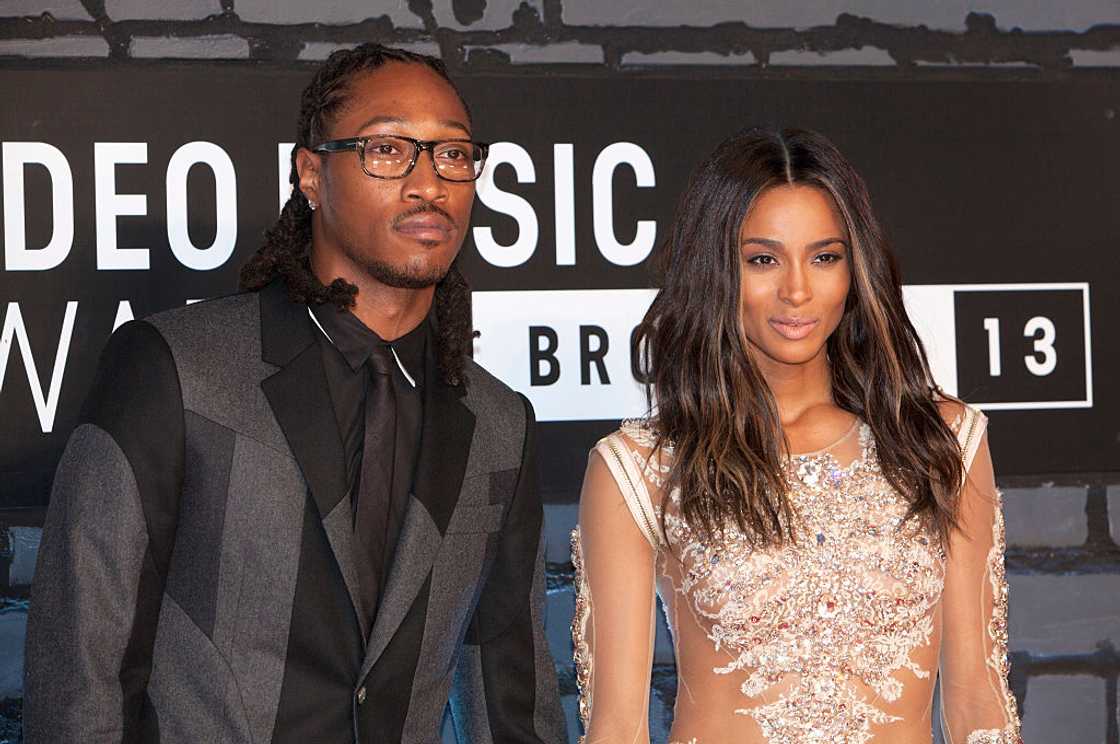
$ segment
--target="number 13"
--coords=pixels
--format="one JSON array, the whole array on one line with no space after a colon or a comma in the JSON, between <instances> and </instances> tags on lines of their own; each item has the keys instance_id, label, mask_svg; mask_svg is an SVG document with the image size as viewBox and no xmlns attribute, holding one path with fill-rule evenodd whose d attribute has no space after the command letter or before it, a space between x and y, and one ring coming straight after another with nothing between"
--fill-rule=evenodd
<instances>
[{"instance_id":1,"label":"number 13","mask_svg":"<svg viewBox=\"0 0 1120 744\"><path fill-rule=\"evenodd\" d=\"M1054 346L1056 331L1054 324L1049 318L1042 316L1035 316L1028 321L1024 327L1023 334L1025 338L1033 339L1033 353L1024 357L1024 362L1029 372L1036 376L1047 376L1053 372L1057 364L1057 354ZM989 346L989 376L997 377L1001 375L1000 348L1000 326L998 318L990 317L984 319L983 325L988 334ZM1040 331L1042 336L1035 337Z\"/></svg>"}]
</instances>

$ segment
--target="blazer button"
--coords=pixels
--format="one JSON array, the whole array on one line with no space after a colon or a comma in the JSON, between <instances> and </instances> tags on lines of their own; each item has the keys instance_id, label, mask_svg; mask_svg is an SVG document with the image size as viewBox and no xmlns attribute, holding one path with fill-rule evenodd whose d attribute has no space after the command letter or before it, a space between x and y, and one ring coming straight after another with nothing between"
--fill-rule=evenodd
<instances>
[{"instance_id":1,"label":"blazer button","mask_svg":"<svg viewBox=\"0 0 1120 744\"><path fill-rule=\"evenodd\" d=\"M358 704L363 705L367 697L367 691L365 686L361 686L358 690L356 694L356 699Z\"/></svg>"}]
</instances>

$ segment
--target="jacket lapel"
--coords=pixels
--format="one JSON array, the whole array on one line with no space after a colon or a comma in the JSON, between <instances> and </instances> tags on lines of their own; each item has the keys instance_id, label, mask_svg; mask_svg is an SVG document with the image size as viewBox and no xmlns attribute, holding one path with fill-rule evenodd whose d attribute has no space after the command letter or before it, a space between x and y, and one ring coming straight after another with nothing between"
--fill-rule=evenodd
<instances>
[{"instance_id":1,"label":"jacket lapel","mask_svg":"<svg viewBox=\"0 0 1120 744\"><path fill-rule=\"evenodd\" d=\"M470 452L475 425L475 415L461 402L466 390L461 386L450 386L443 383L435 362L435 350L427 355L425 372L423 426L414 484L414 497L410 500L377 616L374 623L359 679L364 679L400 626L429 573L441 546L441 541L458 500Z\"/></svg>"},{"instance_id":2,"label":"jacket lapel","mask_svg":"<svg viewBox=\"0 0 1120 744\"><path fill-rule=\"evenodd\" d=\"M261 291L262 358L281 369L261 382L261 386L307 484L360 622L362 617L349 508L350 499L346 493L344 452L322 362L322 356L306 306L289 301L283 281L276 281ZM370 629L363 627L363 638Z\"/></svg>"}]
</instances>

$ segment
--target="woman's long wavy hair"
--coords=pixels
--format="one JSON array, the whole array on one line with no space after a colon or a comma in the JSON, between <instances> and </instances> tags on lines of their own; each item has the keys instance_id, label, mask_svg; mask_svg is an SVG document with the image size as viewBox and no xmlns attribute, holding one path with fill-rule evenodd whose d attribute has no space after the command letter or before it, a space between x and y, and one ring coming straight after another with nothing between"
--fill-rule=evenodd
<instances>
[{"instance_id":1,"label":"woman's long wavy hair","mask_svg":"<svg viewBox=\"0 0 1120 744\"><path fill-rule=\"evenodd\" d=\"M727 525L735 524L756 547L779 544L793 536L784 465L789 451L773 396L751 353L741 322L739 229L758 196L769 187L788 184L809 185L828 194L841 214L851 243L851 286L842 319L827 343L834 403L868 423L877 442L881 469L890 484L910 502L907 519L918 518L944 540L955 523L957 496L964 470L956 437L940 415L937 401L943 397L933 383L926 355L905 310L897 265L872 209L865 183L834 145L818 133L795 129L777 131L750 129L727 139L695 170L679 203L674 224L660 256L661 288L635 335L659 448L670 444L674 453L666 489L680 488L682 514L689 525L707 539L720 539Z\"/></svg>"},{"instance_id":2,"label":"woman's long wavy hair","mask_svg":"<svg viewBox=\"0 0 1120 744\"><path fill-rule=\"evenodd\" d=\"M290 176L292 192L275 225L266 231L263 244L243 267L240 276L241 290L258 290L282 277L292 302L315 304L333 303L340 308L353 307L358 288L339 277L329 285L323 285L310 269L312 214L307 198L300 188L295 156L300 148L310 148L321 141L333 117L350 94L349 83L359 74L374 70L389 62L398 62L425 65L440 75L463 100L450 78L442 61L434 57L369 43L331 53L302 94L295 146L292 152ZM447 384L456 385L462 382L465 362L472 350L471 303L470 288L458 268L457 259L435 290L435 323L437 330L437 359L441 377Z\"/></svg>"}]
</instances>

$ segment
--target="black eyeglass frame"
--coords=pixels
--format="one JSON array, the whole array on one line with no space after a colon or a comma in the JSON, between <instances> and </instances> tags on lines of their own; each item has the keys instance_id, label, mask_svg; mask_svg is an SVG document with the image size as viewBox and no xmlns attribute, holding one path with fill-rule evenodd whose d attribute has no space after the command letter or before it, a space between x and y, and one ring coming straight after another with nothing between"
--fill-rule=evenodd
<instances>
[{"instance_id":1,"label":"black eyeglass frame","mask_svg":"<svg viewBox=\"0 0 1120 744\"><path fill-rule=\"evenodd\" d=\"M440 172L435 160L435 146L451 143L471 144L477 148L480 155L477 161L484 164L488 154L490 143L460 138L437 140L421 140L397 134L380 134L327 141L310 148L311 152L328 154L353 150L357 153L362 170L369 177L385 180L395 180L407 177L412 172L423 150L430 151L433 170L439 178L454 183L468 183L476 181L482 174L483 167L480 168L473 178L461 180L449 178ZM412 143L415 152L404 172L397 176L384 176L371 173L366 168L364 151L367 141L382 137L390 137Z\"/></svg>"}]
</instances>

